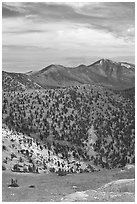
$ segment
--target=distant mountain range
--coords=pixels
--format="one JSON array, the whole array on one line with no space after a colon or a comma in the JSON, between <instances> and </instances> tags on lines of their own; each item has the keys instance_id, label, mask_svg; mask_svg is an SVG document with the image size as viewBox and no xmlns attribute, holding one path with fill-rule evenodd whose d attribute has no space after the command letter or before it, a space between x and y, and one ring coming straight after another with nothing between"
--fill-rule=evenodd
<instances>
[{"instance_id":1,"label":"distant mountain range","mask_svg":"<svg viewBox=\"0 0 137 204\"><path fill-rule=\"evenodd\" d=\"M135 65L125 62L116 62L106 59L101 59L92 64L87 66L82 64L78 66L73 68L65 67L61 65L55 65L53 64L42 69L43 70L32 72L34 71L30 71L24 74L20 73L11 73L3 71L2 77L3 83L3 90L6 91L23 90L30 89L53 88L66 87L79 85L86 84L93 84L100 85L116 90L122 90L131 88L135 87Z\"/></svg>"}]
</instances>

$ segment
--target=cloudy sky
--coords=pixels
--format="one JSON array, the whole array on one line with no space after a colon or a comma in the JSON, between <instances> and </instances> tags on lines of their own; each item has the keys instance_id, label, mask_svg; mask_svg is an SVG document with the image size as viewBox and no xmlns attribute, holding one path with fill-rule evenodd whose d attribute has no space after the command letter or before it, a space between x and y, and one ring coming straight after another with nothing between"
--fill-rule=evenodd
<instances>
[{"instance_id":1,"label":"cloudy sky","mask_svg":"<svg viewBox=\"0 0 137 204\"><path fill-rule=\"evenodd\" d=\"M2 5L2 45L3 43L2 54L3 70L21 72L32 70L39 70L50 64L61 64L65 66L75 66L81 64L89 64L101 58L106 58L118 61L126 61L134 63L135 25L135 4L127 2L125 3L114 2L108 3L99 2L93 3L82 3L78 2L74 3L48 3L44 2L22 3L3 3Z\"/></svg>"}]
</instances>

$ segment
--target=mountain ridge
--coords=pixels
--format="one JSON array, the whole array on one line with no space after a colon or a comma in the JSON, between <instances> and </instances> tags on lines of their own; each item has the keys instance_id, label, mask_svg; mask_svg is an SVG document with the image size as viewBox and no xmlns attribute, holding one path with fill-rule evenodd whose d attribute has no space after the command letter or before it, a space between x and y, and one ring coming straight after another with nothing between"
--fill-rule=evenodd
<instances>
[{"instance_id":1,"label":"mountain ridge","mask_svg":"<svg viewBox=\"0 0 137 204\"><path fill-rule=\"evenodd\" d=\"M3 74L3 79L4 77L4 73L5 73L11 77L15 75L13 78L20 81L16 75L20 75L20 77L26 78L27 81L30 80L32 84L31 88L33 88L33 84L34 82L36 84L34 87L35 89L37 85L41 88L45 88L54 87L54 88L61 87L78 86L84 84L97 84L116 90L121 90L131 88L135 86L135 67L133 64L125 62L117 62L107 59L101 59L89 65L80 64L79 66L71 68L70 67L66 67L62 65L51 64L38 71L30 71L26 73L20 73L2 72ZM24 89L28 89L27 85ZM4 83L3 81L3 85L4 87Z\"/></svg>"}]
</instances>

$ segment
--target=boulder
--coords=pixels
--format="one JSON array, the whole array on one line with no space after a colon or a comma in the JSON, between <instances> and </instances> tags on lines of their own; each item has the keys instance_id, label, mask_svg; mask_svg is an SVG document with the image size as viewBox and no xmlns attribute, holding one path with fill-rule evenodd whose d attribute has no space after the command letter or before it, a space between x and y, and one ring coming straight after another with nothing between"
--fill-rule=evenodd
<instances>
[{"instance_id":1,"label":"boulder","mask_svg":"<svg viewBox=\"0 0 137 204\"><path fill-rule=\"evenodd\" d=\"M35 188L35 185L30 185L29 188Z\"/></svg>"},{"instance_id":2,"label":"boulder","mask_svg":"<svg viewBox=\"0 0 137 204\"><path fill-rule=\"evenodd\" d=\"M125 167L125 169L129 169L127 170L131 169L135 169L135 165L131 164L127 164Z\"/></svg>"},{"instance_id":3,"label":"boulder","mask_svg":"<svg viewBox=\"0 0 137 204\"><path fill-rule=\"evenodd\" d=\"M107 192L135 192L135 179L121 179L119 180L113 181L109 183L108 183L103 186L97 189L99 190Z\"/></svg>"},{"instance_id":4,"label":"boulder","mask_svg":"<svg viewBox=\"0 0 137 204\"><path fill-rule=\"evenodd\" d=\"M9 187L19 187L18 182L17 184L17 179L13 179L12 177L11 182L12 183L7 186Z\"/></svg>"},{"instance_id":5,"label":"boulder","mask_svg":"<svg viewBox=\"0 0 137 204\"><path fill-rule=\"evenodd\" d=\"M23 172L23 168L21 167L17 164L16 163L13 167L13 169L11 169L11 171L16 172Z\"/></svg>"}]
</instances>

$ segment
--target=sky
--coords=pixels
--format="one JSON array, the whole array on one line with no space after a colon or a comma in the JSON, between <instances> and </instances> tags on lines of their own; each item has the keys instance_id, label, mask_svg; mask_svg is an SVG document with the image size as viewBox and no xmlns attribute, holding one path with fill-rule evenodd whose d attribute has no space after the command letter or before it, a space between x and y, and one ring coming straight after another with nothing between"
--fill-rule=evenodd
<instances>
[{"instance_id":1,"label":"sky","mask_svg":"<svg viewBox=\"0 0 137 204\"><path fill-rule=\"evenodd\" d=\"M15 3L7 2L2 2L2 62L3 70L14 72L26 72L32 70L39 70L51 64L59 64L70 67L82 64L88 65L99 59L106 58L118 61L125 61L134 63L135 53L135 4L131 2L86 2L82 3L78 2L73 3L71 2L21 2L13 2Z\"/></svg>"}]
</instances>

